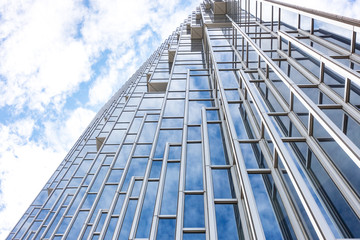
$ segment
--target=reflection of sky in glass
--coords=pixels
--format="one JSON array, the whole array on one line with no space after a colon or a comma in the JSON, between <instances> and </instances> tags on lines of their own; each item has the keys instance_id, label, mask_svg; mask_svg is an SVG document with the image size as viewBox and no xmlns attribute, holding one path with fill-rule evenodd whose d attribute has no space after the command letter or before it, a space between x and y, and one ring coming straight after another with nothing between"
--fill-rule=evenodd
<instances>
[{"instance_id":1,"label":"reflection of sky in glass","mask_svg":"<svg viewBox=\"0 0 360 240\"><path fill-rule=\"evenodd\" d=\"M203 227L205 226L204 219L204 200L203 195L185 195L184 216L184 227Z\"/></svg>"},{"instance_id":2,"label":"reflection of sky in glass","mask_svg":"<svg viewBox=\"0 0 360 240\"><path fill-rule=\"evenodd\" d=\"M221 131L220 124L208 124L208 131L210 150L210 156L211 164L216 165L225 165L226 163L226 158L224 150L223 139Z\"/></svg>"},{"instance_id":3,"label":"reflection of sky in glass","mask_svg":"<svg viewBox=\"0 0 360 240\"><path fill-rule=\"evenodd\" d=\"M109 225L108 225L104 239L107 240L113 239L112 238L112 237L114 233L117 221L118 221L118 217L111 217Z\"/></svg>"},{"instance_id":4,"label":"reflection of sky in glass","mask_svg":"<svg viewBox=\"0 0 360 240\"><path fill-rule=\"evenodd\" d=\"M231 191L232 182L230 174L230 171L227 169L212 169L213 184L214 192L214 197L217 198L233 198L235 197ZM230 184L231 181L231 185Z\"/></svg>"},{"instance_id":5,"label":"reflection of sky in glass","mask_svg":"<svg viewBox=\"0 0 360 240\"><path fill-rule=\"evenodd\" d=\"M141 213L138 227L136 235L136 238L147 238L149 237L151 224L153 218L153 214L155 203L155 202L157 191L158 182L154 182L150 181L152 182L148 182L146 193Z\"/></svg>"},{"instance_id":6,"label":"reflection of sky in glass","mask_svg":"<svg viewBox=\"0 0 360 240\"><path fill-rule=\"evenodd\" d=\"M152 161L152 165L150 175L149 179L150 178L159 178L160 176L161 169L162 165L162 161Z\"/></svg>"},{"instance_id":7,"label":"reflection of sky in glass","mask_svg":"<svg viewBox=\"0 0 360 240\"><path fill-rule=\"evenodd\" d=\"M67 239L76 239L79 235L81 229L84 224L86 218L88 214L88 211L80 211L77 216L67 237L69 238Z\"/></svg>"},{"instance_id":8,"label":"reflection of sky in glass","mask_svg":"<svg viewBox=\"0 0 360 240\"><path fill-rule=\"evenodd\" d=\"M201 140L201 128L197 126L189 126L188 128L188 132L187 136L188 140Z\"/></svg>"},{"instance_id":9,"label":"reflection of sky in glass","mask_svg":"<svg viewBox=\"0 0 360 240\"><path fill-rule=\"evenodd\" d=\"M167 142L172 143L181 143L182 137L182 130L161 130L159 135L155 153L155 157L158 158L162 158L164 153L165 147L165 145Z\"/></svg>"},{"instance_id":10,"label":"reflection of sky in glass","mask_svg":"<svg viewBox=\"0 0 360 240\"><path fill-rule=\"evenodd\" d=\"M189 98L192 99L208 99L212 98L212 93L209 91L190 91L189 94Z\"/></svg>"},{"instance_id":11,"label":"reflection of sky in glass","mask_svg":"<svg viewBox=\"0 0 360 240\"><path fill-rule=\"evenodd\" d=\"M179 168L180 164L176 162L168 162L167 167L167 169L165 179L165 184L163 192L163 197L161 205L161 214L166 215L174 215L176 214L177 206L178 190L179 176Z\"/></svg>"},{"instance_id":12,"label":"reflection of sky in glass","mask_svg":"<svg viewBox=\"0 0 360 240\"><path fill-rule=\"evenodd\" d=\"M159 240L166 240L175 239L175 231L176 219L160 219L159 222L158 226L158 230L156 239Z\"/></svg>"},{"instance_id":13,"label":"reflection of sky in glass","mask_svg":"<svg viewBox=\"0 0 360 240\"><path fill-rule=\"evenodd\" d=\"M164 117L182 117L184 114L184 100L167 100L165 109L164 113Z\"/></svg>"},{"instance_id":14,"label":"reflection of sky in glass","mask_svg":"<svg viewBox=\"0 0 360 240\"><path fill-rule=\"evenodd\" d=\"M148 156L150 153L152 146L153 145L147 144L149 145L140 144L136 146L135 151L133 155L134 156Z\"/></svg>"},{"instance_id":15,"label":"reflection of sky in glass","mask_svg":"<svg viewBox=\"0 0 360 240\"><path fill-rule=\"evenodd\" d=\"M130 166L126 174L126 176L125 180L121 189L121 191L126 191L128 187L131 177L143 177L146 167L148 159L149 158L132 158L131 161Z\"/></svg>"},{"instance_id":16,"label":"reflection of sky in glass","mask_svg":"<svg viewBox=\"0 0 360 240\"><path fill-rule=\"evenodd\" d=\"M281 239L283 238L276 218L266 189L262 177L262 175L258 174L250 174L249 177L250 181L253 191L258 210L265 235L266 239Z\"/></svg>"},{"instance_id":17,"label":"reflection of sky in glass","mask_svg":"<svg viewBox=\"0 0 360 240\"><path fill-rule=\"evenodd\" d=\"M110 134L106 141L107 144L120 144L123 138L126 131L124 130L113 130Z\"/></svg>"},{"instance_id":18,"label":"reflection of sky in glass","mask_svg":"<svg viewBox=\"0 0 360 240\"><path fill-rule=\"evenodd\" d=\"M144 98L139 108L142 109L160 109L163 101L163 98Z\"/></svg>"},{"instance_id":19,"label":"reflection of sky in glass","mask_svg":"<svg viewBox=\"0 0 360 240\"><path fill-rule=\"evenodd\" d=\"M105 185L104 189L96 205L96 207L92 215L90 222L94 222L94 220L96 216L101 209L109 209L111 203L114 197L116 189L117 189L117 185Z\"/></svg>"},{"instance_id":20,"label":"reflection of sky in glass","mask_svg":"<svg viewBox=\"0 0 360 240\"><path fill-rule=\"evenodd\" d=\"M216 204L215 207L216 219L217 229L218 239L221 240L243 239L242 233L240 237L239 236L239 232L237 226L241 229L239 214L237 209L237 205L229 204Z\"/></svg>"},{"instance_id":21,"label":"reflection of sky in glass","mask_svg":"<svg viewBox=\"0 0 360 240\"><path fill-rule=\"evenodd\" d=\"M125 194L118 194L118 199L116 200L116 204L114 209L113 211L113 215L119 215L125 198Z\"/></svg>"},{"instance_id":22,"label":"reflection of sky in glass","mask_svg":"<svg viewBox=\"0 0 360 240\"><path fill-rule=\"evenodd\" d=\"M203 188L203 171L202 152L201 143L189 143L187 146L186 172L185 187L186 190L202 190Z\"/></svg>"},{"instance_id":23,"label":"reflection of sky in glass","mask_svg":"<svg viewBox=\"0 0 360 240\"><path fill-rule=\"evenodd\" d=\"M190 76L190 90L206 90L210 89L209 81L209 77L207 76Z\"/></svg>"},{"instance_id":24,"label":"reflection of sky in glass","mask_svg":"<svg viewBox=\"0 0 360 240\"><path fill-rule=\"evenodd\" d=\"M124 220L122 224L122 225L119 237L117 238L120 240L128 239L129 233L130 233L130 229L132 224L135 211L137 202L137 200L130 200L128 204L127 209Z\"/></svg>"},{"instance_id":25,"label":"reflection of sky in glass","mask_svg":"<svg viewBox=\"0 0 360 240\"><path fill-rule=\"evenodd\" d=\"M141 134L139 138L139 142L153 142L154 137L156 130L157 123L151 122L145 122L141 132Z\"/></svg>"},{"instance_id":26,"label":"reflection of sky in glass","mask_svg":"<svg viewBox=\"0 0 360 240\"><path fill-rule=\"evenodd\" d=\"M189 115L188 124L201 124L201 111L202 107L211 107L213 106L213 102L211 101L190 101L189 104Z\"/></svg>"},{"instance_id":27,"label":"reflection of sky in glass","mask_svg":"<svg viewBox=\"0 0 360 240\"><path fill-rule=\"evenodd\" d=\"M241 152L243 156L245 163L246 167L251 169L252 168L256 169L257 168L262 168L267 167L266 163L264 159L261 151L257 143L241 143L240 146Z\"/></svg>"},{"instance_id":28,"label":"reflection of sky in glass","mask_svg":"<svg viewBox=\"0 0 360 240\"><path fill-rule=\"evenodd\" d=\"M219 117L218 110L206 110L207 121L215 120L219 120Z\"/></svg>"},{"instance_id":29,"label":"reflection of sky in glass","mask_svg":"<svg viewBox=\"0 0 360 240\"><path fill-rule=\"evenodd\" d=\"M90 192L98 192L102 183L103 182L106 175L108 171L109 167L110 166L101 166L100 170L97 175L95 181L93 183L92 187L90 188Z\"/></svg>"},{"instance_id":30,"label":"reflection of sky in glass","mask_svg":"<svg viewBox=\"0 0 360 240\"><path fill-rule=\"evenodd\" d=\"M238 138L239 139L245 139L249 138L247 133L245 129L244 122L240 113L239 104L229 104L229 108L230 112L234 125Z\"/></svg>"},{"instance_id":31,"label":"reflection of sky in glass","mask_svg":"<svg viewBox=\"0 0 360 240\"><path fill-rule=\"evenodd\" d=\"M107 216L107 213L103 213L105 212L101 213L101 216L98 223L97 224L97 228L96 226L95 232L100 232L102 228L104 223Z\"/></svg>"},{"instance_id":32,"label":"reflection of sky in glass","mask_svg":"<svg viewBox=\"0 0 360 240\"><path fill-rule=\"evenodd\" d=\"M206 235L203 233L184 233L183 236L183 240L204 240L206 239Z\"/></svg>"},{"instance_id":33,"label":"reflection of sky in glass","mask_svg":"<svg viewBox=\"0 0 360 240\"><path fill-rule=\"evenodd\" d=\"M239 88L238 79L240 79L239 74L234 71L220 71L219 74L221 80L224 88Z\"/></svg>"},{"instance_id":34,"label":"reflection of sky in glass","mask_svg":"<svg viewBox=\"0 0 360 240\"><path fill-rule=\"evenodd\" d=\"M115 168L122 168L125 166L127 159L128 161L129 156L132 146L133 145L123 145L118 155L114 165Z\"/></svg>"},{"instance_id":35,"label":"reflection of sky in glass","mask_svg":"<svg viewBox=\"0 0 360 240\"><path fill-rule=\"evenodd\" d=\"M183 119L171 118L170 119L166 118L161 120L163 121L162 122L161 127L164 128L182 128L183 126Z\"/></svg>"},{"instance_id":36,"label":"reflection of sky in glass","mask_svg":"<svg viewBox=\"0 0 360 240\"><path fill-rule=\"evenodd\" d=\"M171 160L180 160L181 156L181 148L182 150L181 146L170 146L169 150L168 159Z\"/></svg>"}]
</instances>

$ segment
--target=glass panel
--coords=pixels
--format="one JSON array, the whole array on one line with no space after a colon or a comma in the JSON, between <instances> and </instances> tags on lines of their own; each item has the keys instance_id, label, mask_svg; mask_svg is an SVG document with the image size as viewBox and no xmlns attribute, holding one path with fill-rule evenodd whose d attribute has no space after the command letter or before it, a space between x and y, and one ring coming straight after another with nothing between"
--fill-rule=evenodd
<instances>
[{"instance_id":1,"label":"glass panel","mask_svg":"<svg viewBox=\"0 0 360 240\"><path fill-rule=\"evenodd\" d=\"M205 226L204 219L204 200L203 195L185 195L184 216L184 227L198 227L200 228Z\"/></svg>"},{"instance_id":2,"label":"glass panel","mask_svg":"<svg viewBox=\"0 0 360 240\"><path fill-rule=\"evenodd\" d=\"M190 76L190 90L206 90L210 89L209 78L208 76Z\"/></svg>"},{"instance_id":3,"label":"glass panel","mask_svg":"<svg viewBox=\"0 0 360 240\"><path fill-rule=\"evenodd\" d=\"M204 240L206 239L206 235L203 233L184 233L183 236L183 240Z\"/></svg>"},{"instance_id":4,"label":"glass panel","mask_svg":"<svg viewBox=\"0 0 360 240\"><path fill-rule=\"evenodd\" d=\"M153 213L155 204L155 202L157 191L158 182L148 182L146 193L141 213L140 218L136 235L136 238L148 238L150 233L150 229L153 217Z\"/></svg>"},{"instance_id":5,"label":"glass panel","mask_svg":"<svg viewBox=\"0 0 360 240\"><path fill-rule=\"evenodd\" d=\"M127 171L125 180L121 189L121 191L126 191L128 187L130 181L132 177L143 177L146 169L147 161L148 163L148 158L132 158L129 169Z\"/></svg>"},{"instance_id":6,"label":"glass panel","mask_svg":"<svg viewBox=\"0 0 360 240\"><path fill-rule=\"evenodd\" d=\"M212 169L213 184L214 190L214 197L217 198L236 198L233 188L234 188L232 181L231 174L230 170L226 169Z\"/></svg>"},{"instance_id":7,"label":"glass panel","mask_svg":"<svg viewBox=\"0 0 360 240\"><path fill-rule=\"evenodd\" d=\"M202 107L212 107L213 105L213 101L189 101L189 115L188 124L201 124L201 111Z\"/></svg>"},{"instance_id":8,"label":"glass panel","mask_svg":"<svg viewBox=\"0 0 360 240\"><path fill-rule=\"evenodd\" d=\"M129 157L130 152L132 148L132 145L123 145L117 157L117 159L114 165L114 168L123 168L125 165Z\"/></svg>"},{"instance_id":9,"label":"glass panel","mask_svg":"<svg viewBox=\"0 0 360 240\"><path fill-rule=\"evenodd\" d=\"M114 234L115 228L116 228L116 224L118 220L118 217L111 217L109 225L108 225L104 239L107 240L111 240Z\"/></svg>"},{"instance_id":10,"label":"glass panel","mask_svg":"<svg viewBox=\"0 0 360 240\"><path fill-rule=\"evenodd\" d=\"M181 143L182 137L182 130L161 130L159 135L155 153L155 158L163 158L165 147L166 142L173 143Z\"/></svg>"},{"instance_id":11,"label":"glass panel","mask_svg":"<svg viewBox=\"0 0 360 240\"><path fill-rule=\"evenodd\" d=\"M277 218L276 217L268 194L269 188L268 191L266 187L269 187L268 181L266 181L266 186L264 180L263 176L259 174L250 174L249 177L250 181L253 191L256 203L258 207L258 210L265 235L266 238L273 239L283 239Z\"/></svg>"},{"instance_id":12,"label":"glass panel","mask_svg":"<svg viewBox=\"0 0 360 240\"><path fill-rule=\"evenodd\" d=\"M154 136L156 131L157 123L151 122L145 122L141 132L141 134L139 138L139 142L153 142Z\"/></svg>"},{"instance_id":13,"label":"glass panel","mask_svg":"<svg viewBox=\"0 0 360 240\"><path fill-rule=\"evenodd\" d=\"M163 192L163 197L161 205L161 214L166 215L175 215L177 210L178 187L179 179L179 171L180 163L175 162L170 162L168 163L167 164L167 169L165 179L165 184Z\"/></svg>"},{"instance_id":14,"label":"glass panel","mask_svg":"<svg viewBox=\"0 0 360 240\"><path fill-rule=\"evenodd\" d=\"M75 239L79 236L80 232L81 229L84 224L86 218L88 214L88 211L80 211L77 216L75 220L67 237L69 239Z\"/></svg>"},{"instance_id":15,"label":"glass panel","mask_svg":"<svg viewBox=\"0 0 360 240\"><path fill-rule=\"evenodd\" d=\"M166 103L166 105L164 113L164 117L183 117L184 113L184 100L167 100Z\"/></svg>"},{"instance_id":16,"label":"glass panel","mask_svg":"<svg viewBox=\"0 0 360 240\"><path fill-rule=\"evenodd\" d=\"M176 219L160 219L159 222L157 236L156 240L164 240L175 239L175 233Z\"/></svg>"},{"instance_id":17,"label":"glass panel","mask_svg":"<svg viewBox=\"0 0 360 240\"><path fill-rule=\"evenodd\" d=\"M118 238L119 240L128 239L132 223L136 207L137 201L138 200L130 200L128 204L126 214L123 222L122 225L119 237Z\"/></svg>"},{"instance_id":18,"label":"glass panel","mask_svg":"<svg viewBox=\"0 0 360 240\"><path fill-rule=\"evenodd\" d=\"M220 124L208 124L208 131L210 150L210 156L211 164L216 165L226 165L228 161L224 151L224 147L223 140L222 131L220 127Z\"/></svg>"},{"instance_id":19,"label":"glass panel","mask_svg":"<svg viewBox=\"0 0 360 240\"><path fill-rule=\"evenodd\" d=\"M201 140L201 128L196 126L189 126L188 129L188 134L187 136L188 140Z\"/></svg>"},{"instance_id":20,"label":"glass panel","mask_svg":"<svg viewBox=\"0 0 360 240\"><path fill-rule=\"evenodd\" d=\"M215 207L216 219L218 238L220 240L244 239L241 227L240 219L238 210L236 204L216 204Z\"/></svg>"},{"instance_id":21,"label":"glass panel","mask_svg":"<svg viewBox=\"0 0 360 240\"><path fill-rule=\"evenodd\" d=\"M120 144L123 138L126 131L124 130L113 130L110 134L106 142L106 144Z\"/></svg>"},{"instance_id":22,"label":"glass panel","mask_svg":"<svg viewBox=\"0 0 360 240\"><path fill-rule=\"evenodd\" d=\"M188 190L203 190L203 169L202 152L202 148L201 143L195 143L191 144L187 144L187 151L186 168L186 172L185 189Z\"/></svg>"},{"instance_id":23,"label":"glass panel","mask_svg":"<svg viewBox=\"0 0 360 240\"><path fill-rule=\"evenodd\" d=\"M150 174L150 178L159 178L160 176L161 169L162 165L162 161L152 161L152 166Z\"/></svg>"}]
</instances>

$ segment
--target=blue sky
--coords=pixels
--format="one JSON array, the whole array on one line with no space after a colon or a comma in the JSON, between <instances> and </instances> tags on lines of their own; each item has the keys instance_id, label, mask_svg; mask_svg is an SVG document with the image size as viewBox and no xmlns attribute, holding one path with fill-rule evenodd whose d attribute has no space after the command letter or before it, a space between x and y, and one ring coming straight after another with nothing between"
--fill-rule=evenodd
<instances>
[{"instance_id":1,"label":"blue sky","mask_svg":"<svg viewBox=\"0 0 360 240\"><path fill-rule=\"evenodd\" d=\"M188 15L198 5L199 1L162 0L158 1L138 0L129 1L101 0L30 0L18 1L0 1L0 177L0 239L5 238L51 175L88 124L103 105Z\"/></svg>"},{"instance_id":2,"label":"blue sky","mask_svg":"<svg viewBox=\"0 0 360 240\"><path fill-rule=\"evenodd\" d=\"M16 223L85 128L101 107L106 102L152 53L160 44L187 16L201 1L161 0L156 1L142 0L121 1L111 0L25 0L21 1L3 0L0 4L0 219L0 239L5 238L10 230ZM294 0L288 2L333 12L355 18L360 11L360 1L328 0L317 1L307 0L302 1Z\"/></svg>"}]
</instances>

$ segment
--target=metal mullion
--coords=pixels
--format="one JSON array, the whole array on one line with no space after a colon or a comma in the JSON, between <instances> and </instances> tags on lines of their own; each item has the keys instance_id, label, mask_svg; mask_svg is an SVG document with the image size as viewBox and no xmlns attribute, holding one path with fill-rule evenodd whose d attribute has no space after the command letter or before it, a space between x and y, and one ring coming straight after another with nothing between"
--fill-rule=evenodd
<instances>
[{"instance_id":1,"label":"metal mullion","mask_svg":"<svg viewBox=\"0 0 360 240\"><path fill-rule=\"evenodd\" d=\"M233 22L232 22L238 29L242 35L252 46L263 59L266 62L271 66L273 70L280 78L290 90L292 92L317 120L325 129L335 140L354 162L358 166L360 166L360 150L340 129L331 121L327 115L323 112L312 102L310 98L303 93L289 77L283 73L279 67L272 63L268 56L262 52L244 32Z\"/></svg>"},{"instance_id":2,"label":"metal mullion","mask_svg":"<svg viewBox=\"0 0 360 240\"><path fill-rule=\"evenodd\" d=\"M125 216L128 208L128 203L129 203L132 190L135 183L135 179L136 178L132 177L131 178L122 206L118 219L114 232L114 235L116 235L112 238L118 238L120 233ZM124 176L126 175L124 174L123 174Z\"/></svg>"},{"instance_id":3,"label":"metal mullion","mask_svg":"<svg viewBox=\"0 0 360 240\"><path fill-rule=\"evenodd\" d=\"M359 215L360 204L358 198L356 194L352 188L347 182L342 175L338 169L319 145L316 139L307 135L307 131L306 129L299 120L295 113L291 112L289 115L290 120L291 120L300 133L306 140L306 142L313 153L317 158L324 169L342 194L343 196L352 208L358 217Z\"/></svg>"},{"instance_id":4,"label":"metal mullion","mask_svg":"<svg viewBox=\"0 0 360 240\"><path fill-rule=\"evenodd\" d=\"M321 63L323 63L330 68L344 77L352 79L358 85L360 85L360 75L353 71L349 68L342 65L333 60L329 57L323 54L322 54L317 50L304 44L288 34L282 31L277 32L279 35L290 43L290 42L300 49L308 54L312 57L317 60Z\"/></svg>"},{"instance_id":5,"label":"metal mullion","mask_svg":"<svg viewBox=\"0 0 360 240\"><path fill-rule=\"evenodd\" d=\"M236 133L232 119L228 117L227 119L228 123L227 126L231 135L231 143L234 154L235 162L237 162L235 169L240 181L240 185L243 202L242 201L246 217L243 222L247 222L249 225L249 232L247 226L242 224L242 228L245 234L245 238L253 237L254 238L263 239L265 238L257 208L256 209L255 200L250 183L248 176L245 169L246 169L243 157L242 157L239 144L235 144L237 138ZM222 97L223 101L223 106L224 110L226 116L229 116L229 111L230 111L226 102L226 97L222 86L222 82L219 80L220 89L220 93ZM204 133L207 136L204 136L204 141L207 141L207 147L208 143L207 129L204 129ZM209 156L205 157L205 159L209 165L210 161ZM209 48L209 52L212 57L212 49L210 44ZM215 61L215 75L218 71ZM242 212L243 209L239 209L240 215L243 216ZM204 111L202 116L206 117L206 113ZM206 28L205 30L206 36L208 36ZM213 197L212 188L210 188ZM204 125L204 128L208 127ZM243 44L242 51L244 48ZM214 202L209 202L212 204ZM215 214L212 212L213 216ZM244 38L241 39L244 41Z\"/></svg>"},{"instance_id":6,"label":"metal mullion","mask_svg":"<svg viewBox=\"0 0 360 240\"><path fill-rule=\"evenodd\" d=\"M161 205L165 183L166 172L167 168L167 160L170 146L169 143L166 143L165 149L163 162L161 171L160 176L159 184L155 202L153 218L150 231L150 235L149 239L156 239L158 224L160 216Z\"/></svg>"},{"instance_id":7,"label":"metal mullion","mask_svg":"<svg viewBox=\"0 0 360 240\"><path fill-rule=\"evenodd\" d=\"M341 105L343 111L350 115L356 122L360 124L360 115L358 110L352 105L348 102L345 102L344 99L334 92L330 85L329 85L322 82L321 83L317 85L320 91L327 96L333 101L337 104ZM285 57L289 63L291 63L293 67L299 68L302 73L304 70L303 66L302 66L293 59L287 57L285 53L279 51L279 54ZM308 79L313 82L316 83L317 81L315 77L311 75L307 74ZM292 84L295 88L296 84ZM302 91L300 88L300 92ZM288 83L283 82L286 84Z\"/></svg>"},{"instance_id":8,"label":"metal mullion","mask_svg":"<svg viewBox=\"0 0 360 240\"><path fill-rule=\"evenodd\" d=\"M100 210L94 220L94 223L93 223L88 236L87 239L87 240L91 240L93 236L91 235L95 233L95 231L96 227L99 222L100 219L103 212L105 212L110 213L107 211L101 210L101 212ZM109 215L111 214L106 214Z\"/></svg>"},{"instance_id":9,"label":"metal mullion","mask_svg":"<svg viewBox=\"0 0 360 240\"><path fill-rule=\"evenodd\" d=\"M185 175L186 171L187 151L187 133L188 125L189 103L189 96L190 80L189 82L190 76L190 70L187 71L186 83L185 100L184 98L185 103L184 110L183 132L182 139L181 160L180 164L179 179L178 201L177 208L177 217L175 233L176 239L182 239L182 233L184 214L184 209L185 193L184 195L185 187Z\"/></svg>"},{"instance_id":10,"label":"metal mullion","mask_svg":"<svg viewBox=\"0 0 360 240\"><path fill-rule=\"evenodd\" d=\"M316 232L320 239L335 239L330 228L327 223L310 192L306 185L305 181L304 181L291 157L271 121L266 111L261 104L258 103L262 100L258 99L256 94L254 94L254 90L246 78L246 74L241 73L247 88L249 89L248 93L249 93L262 120L278 153L280 158L281 158L286 170L289 174L292 183L310 219L314 226ZM298 222L295 216L288 215L293 226ZM304 234L301 229L293 228L297 236L300 236Z\"/></svg>"},{"instance_id":11,"label":"metal mullion","mask_svg":"<svg viewBox=\"0 0 360 240\"><path fill-rule=\"evenodd\" d=\"M208 222L208 233L207 235L209 239L217 239L218 237L217 232L216 217L215 213L214 196L213 188L211 171L209 138L208 133L206 119L207 121L206 115L206 111L203 106L201 110L202 122L202 130L203 146L204 172L205 181L204 182L205 192L204 196L206 201L208 216L208 220L205 222Z\"/></svg>"}]
</instances>

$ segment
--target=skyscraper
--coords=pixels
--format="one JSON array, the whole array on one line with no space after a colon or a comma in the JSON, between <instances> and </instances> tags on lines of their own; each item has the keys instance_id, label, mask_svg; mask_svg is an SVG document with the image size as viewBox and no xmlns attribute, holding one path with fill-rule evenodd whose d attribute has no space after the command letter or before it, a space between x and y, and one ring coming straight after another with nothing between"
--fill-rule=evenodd
<instances>
[{"instance_id":1,"label":"skyscraper","mask_svg":"<svg viewBox=\"0 0 360 240\"><path fill-rule=\"evenodd\" d=\"M205 0L171 35L99 112L79 139L10 234L8 239L264 239L327 239L360 237L360 169L360 73L360 21L270 0L210 1Z\"/></svg>"}]
</instances>

